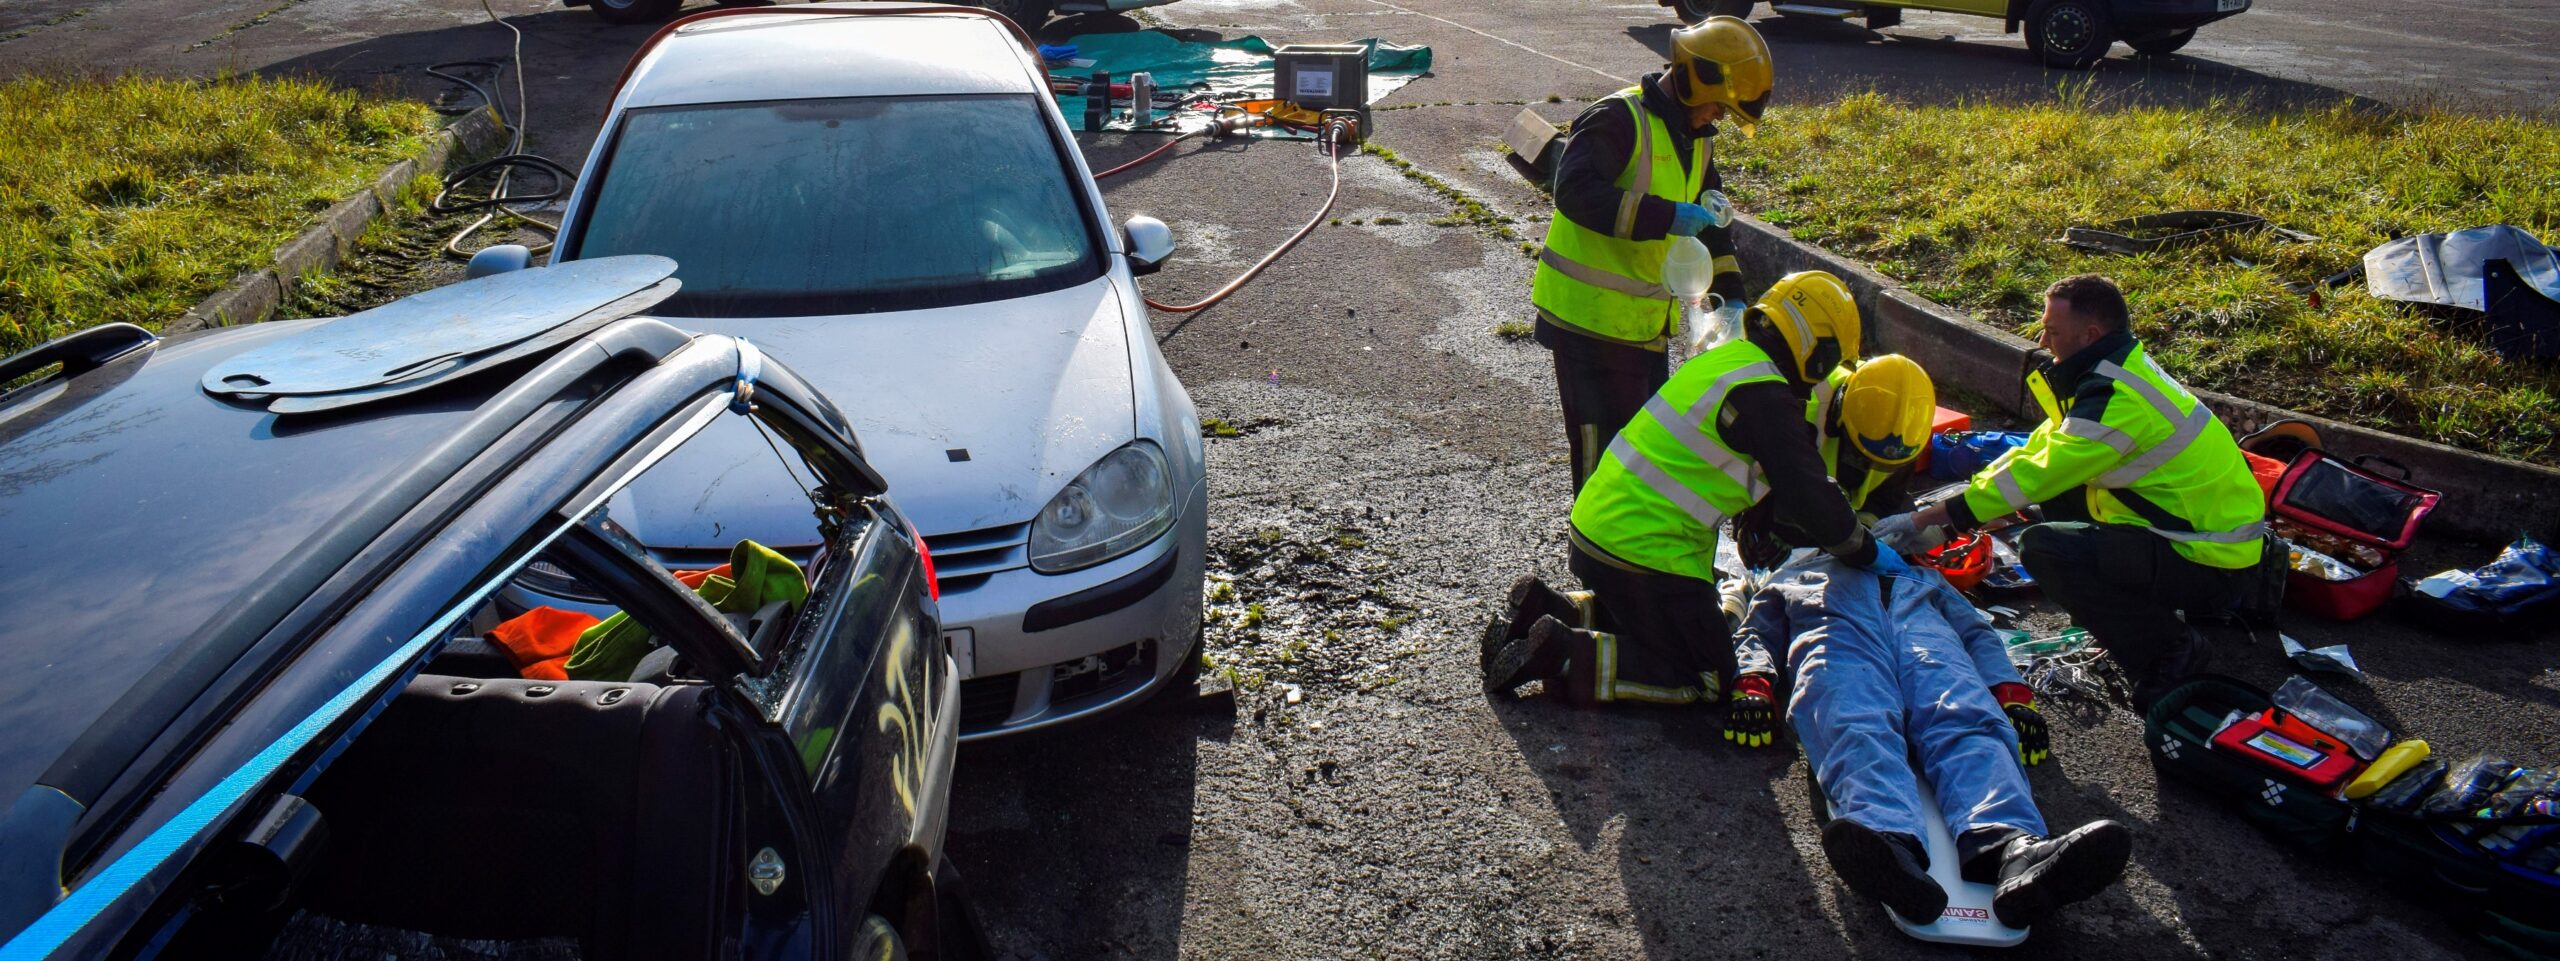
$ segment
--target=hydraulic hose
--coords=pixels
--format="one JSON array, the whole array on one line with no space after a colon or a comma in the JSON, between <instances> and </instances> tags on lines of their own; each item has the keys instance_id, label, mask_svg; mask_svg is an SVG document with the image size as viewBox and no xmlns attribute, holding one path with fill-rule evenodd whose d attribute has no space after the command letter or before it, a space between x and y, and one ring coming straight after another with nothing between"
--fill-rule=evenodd
<instances>
[{"instance_id":1,"label":"hydraulic hose","mask_svg":"<svg viewBox=\"0 0 2560 961\"><path fill-rule=\"evenodd\" d=\"M1162 145L1139 157L1093 175L1097 180L1117 175L1141 165L1165 153L1182 141L1204 132L1204 130L1191 130L1178 135Z\"/></svg>"},{"instance_id":2,"label":"hydraulic hose","mask_svg":"<svg viewBox=\"0 0 2560 961\"><path fill-rule=\"evenodd\" d=\"M510 135L505 155L464 168L446 177L439 192L428 208L439 215L483 208L489 211L447 238L441 250L449 258L467 261L474 252L463 248L465 241L501 217L556 237L559 227L515 210L510 204L551 200L565 195L576 176L567 168L549 159L523 152L529 110L523 74L522 31L498 16L487 0L480 2L489 20L511 31L511 58L505 63L490 61L457 61L429 66L427 73L463 85L478 94ZM517 168L528 168L552 177L552 189L538 194L509 194L508 189ZM450 201L455 190L472 179L493 170L497 174L486 199L463 202ZM509 118L496 93L507 67L512 66L518 92L515 117ZM441 68L470 66L487 67L494 73L488 89ZM550 251L553 244L545 242L530 248L536 257Z\"/></svg>"},{"instance_id":3,"label":"hydraulic hose","mask_svg":"<svg viewBox=\"0 0 2560 961\"><path fill-rule=\"evenodd\" d=\"M1341 180L1339 147L1347 132L1329 124L1323 134L1331 169L1331 188L1323 204L1310 220L1294 234L1223 287L1197 302L1185 305L1168 305L1149 298L1144 301L1149 307L1171 313L1189 313L1205 309L1222 301L1237 291L1304 239L1323 221L1338 198Z\"/></svg>"}]
</instances>

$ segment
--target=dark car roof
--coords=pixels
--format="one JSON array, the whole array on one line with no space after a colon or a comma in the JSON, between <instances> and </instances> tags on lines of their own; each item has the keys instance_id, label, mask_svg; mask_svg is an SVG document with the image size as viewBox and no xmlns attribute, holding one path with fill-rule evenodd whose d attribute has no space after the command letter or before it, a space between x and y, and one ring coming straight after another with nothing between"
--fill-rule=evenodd
<instances>
[{"instance_id":1,"label":"dark car roof","mask_svg":"<svg viewBox=\"0 0 2560 961\"><path fill-rule=\"evenodd\" d=\"M304 544L333 526L334 516L369 489L417 461L419 452L467 420L486 392L446 392L414 402L341 414L279 416L250 403L211 397L197 386L211 364L311 325L288 322L171 338L54 387L40 385L0 403L0 572L0 707L0 794L14 798L159 663Z\"/></svg>"}]
</instances>

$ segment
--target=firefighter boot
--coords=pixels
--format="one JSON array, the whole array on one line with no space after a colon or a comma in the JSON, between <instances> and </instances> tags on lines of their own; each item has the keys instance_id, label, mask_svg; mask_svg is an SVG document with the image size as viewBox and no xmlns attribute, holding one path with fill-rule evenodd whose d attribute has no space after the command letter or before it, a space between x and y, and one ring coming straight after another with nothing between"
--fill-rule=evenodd
<instances>
[{"instance_id":1,"label":"firefighter boot","mask_svg":"<svg viewBox=\"0 0 2560 961\"><path fill-rule=\"evenodd\" d=\"M1504 643L1488 656L1484 670L1485 686L1488 693L1507 693L1530 681L1551 679L1564 675L1575 644L1576 631L1553 616L1540 616L1522 638Z\"/></svg>"},{"instance_id":2,"label":"firefighter boot","mask_svg":"<svg viewBox=\"0 0 2560 961\"><path fill-rule=\"evenodd\" d=\"M1489 625L1480 646L1480 667L1489 670L1496 652L1507 645L1525 638L1540 617L1552 616L1572 625L1589 626L1586 614L1590 596L1588 592L1560 592L1546 585L1535 575L1521 575L1513 584L1508 593L1504 617Z\"/></svg>"}]
</instances>

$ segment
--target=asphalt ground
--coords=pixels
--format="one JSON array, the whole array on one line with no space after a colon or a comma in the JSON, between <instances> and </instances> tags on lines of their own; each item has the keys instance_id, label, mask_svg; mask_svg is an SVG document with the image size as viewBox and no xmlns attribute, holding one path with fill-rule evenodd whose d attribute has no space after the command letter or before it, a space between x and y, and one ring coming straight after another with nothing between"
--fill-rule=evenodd
<instances>
[{"instance_id":1,"label":"asphalt ground","mask_svg":"<svg viewBox=\"0 0 2560 961\"><path fill-rule=\"evenodd\" d=\"M1202 409L1237 434L1212 439L1212 657L1242 678L1229 695L1168 699L1116 718L964 751L950 844L1006 958L1802 958L1963 956L1904 938L1824 866L1794 745L1749 753L1722 743L1714 710L1570 711L1542 696L1487 699L1478 688L1472 646L1513 575L1532 570L1562 582L1567 478L1547 354L1492 328L1527 316L1527 256L1550 210L1495 142L1522 103L1558 120L1655 65L1671 19L1651 5L1519 0L1184 0L1141 17L1170 27L1301 42L1376 36L1435 48L1436 72L1381 103L1376 143L1515 222L1441 226L1448 200L1372 155L1345 159L1338 219L1227 303L1199 314L1155 317L1155 332ZM2056 83L2092 83L2112 103L2155 97L2265 103L2435 100L2480 109L2541 109L2553 88L2551 3L2435 5L2422 17L2373 0L2268 0L2161 65L2116 58L2083 75L2046 72L1987 21L1923 14L1881 36L1842 23L1765 20L1789 98L1881 87L1920 97L2053 96ZM2135 864L2121 885L2039 927L2026 950L2050 958L2484 958L2497 956L2351 864L2283 849L2215 801L2154 774L2136 720L2122 705L2055 703L2056 760L2032 774L2040 806L2058 827L2111 816L2135 827ZM418 71L432 61L505 56L508 37L471 2L24 0L0 10L6 68L306 71L431 97L446 89ZM2283 629L2313 646L2348 642L2372 680L2340 687L2347 697L2452 757L2492 748L2517 758L2560 762L2560 679L2548 626L2532 637L2437 636L2388 619L2341 626L2295 617ZM1325 196L1328 162L1305 142L1187 143L1166 160L1107 183L1113 215L1155 214L1173 225L1181 249L1146 290L1166 302L1204 295L1297 227ZM573 163L585 153L616 71L647 30L604 26L587 13L510 0L496 9L525 30L535 149ZM411 242L359 264L383 299L451 275ZM2286 674L2271 637L2230 637L2218 668L2269 688ZM2487 560L2494 547L2423 542L2407 563L2420 571ZM1097 168L1156 145L1152 137L1082 137ZM1134 26L1126 17L1051 24L1049 35Z\"/></svg>"}]
</instances>

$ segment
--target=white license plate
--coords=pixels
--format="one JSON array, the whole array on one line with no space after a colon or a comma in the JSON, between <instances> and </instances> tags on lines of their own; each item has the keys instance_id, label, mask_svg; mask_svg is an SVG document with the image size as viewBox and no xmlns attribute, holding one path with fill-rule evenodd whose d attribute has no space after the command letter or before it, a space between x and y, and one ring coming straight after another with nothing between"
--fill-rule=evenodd
<instances>
[{"instance_id":1,"label":"white license plate","mask_svg":"<svg viewBox=\"0 0 2560 961\"><path fill-rule=\"evenodd\" d=\"M2230 12L2243 10L2247 8L2250 0L2217 0L2217 12Z\"/></svg>"},{"instance_id":2,"label":"white license plate","mask_svg":"<svg viewBox=\"0 0 2560 961\"><path fill-rule=\"evenodd\" d=\"M967 679L975 675L974 629L960 628L942 632L947 649L951 654L960 677Z\"/></svg>"}]
</instances>

